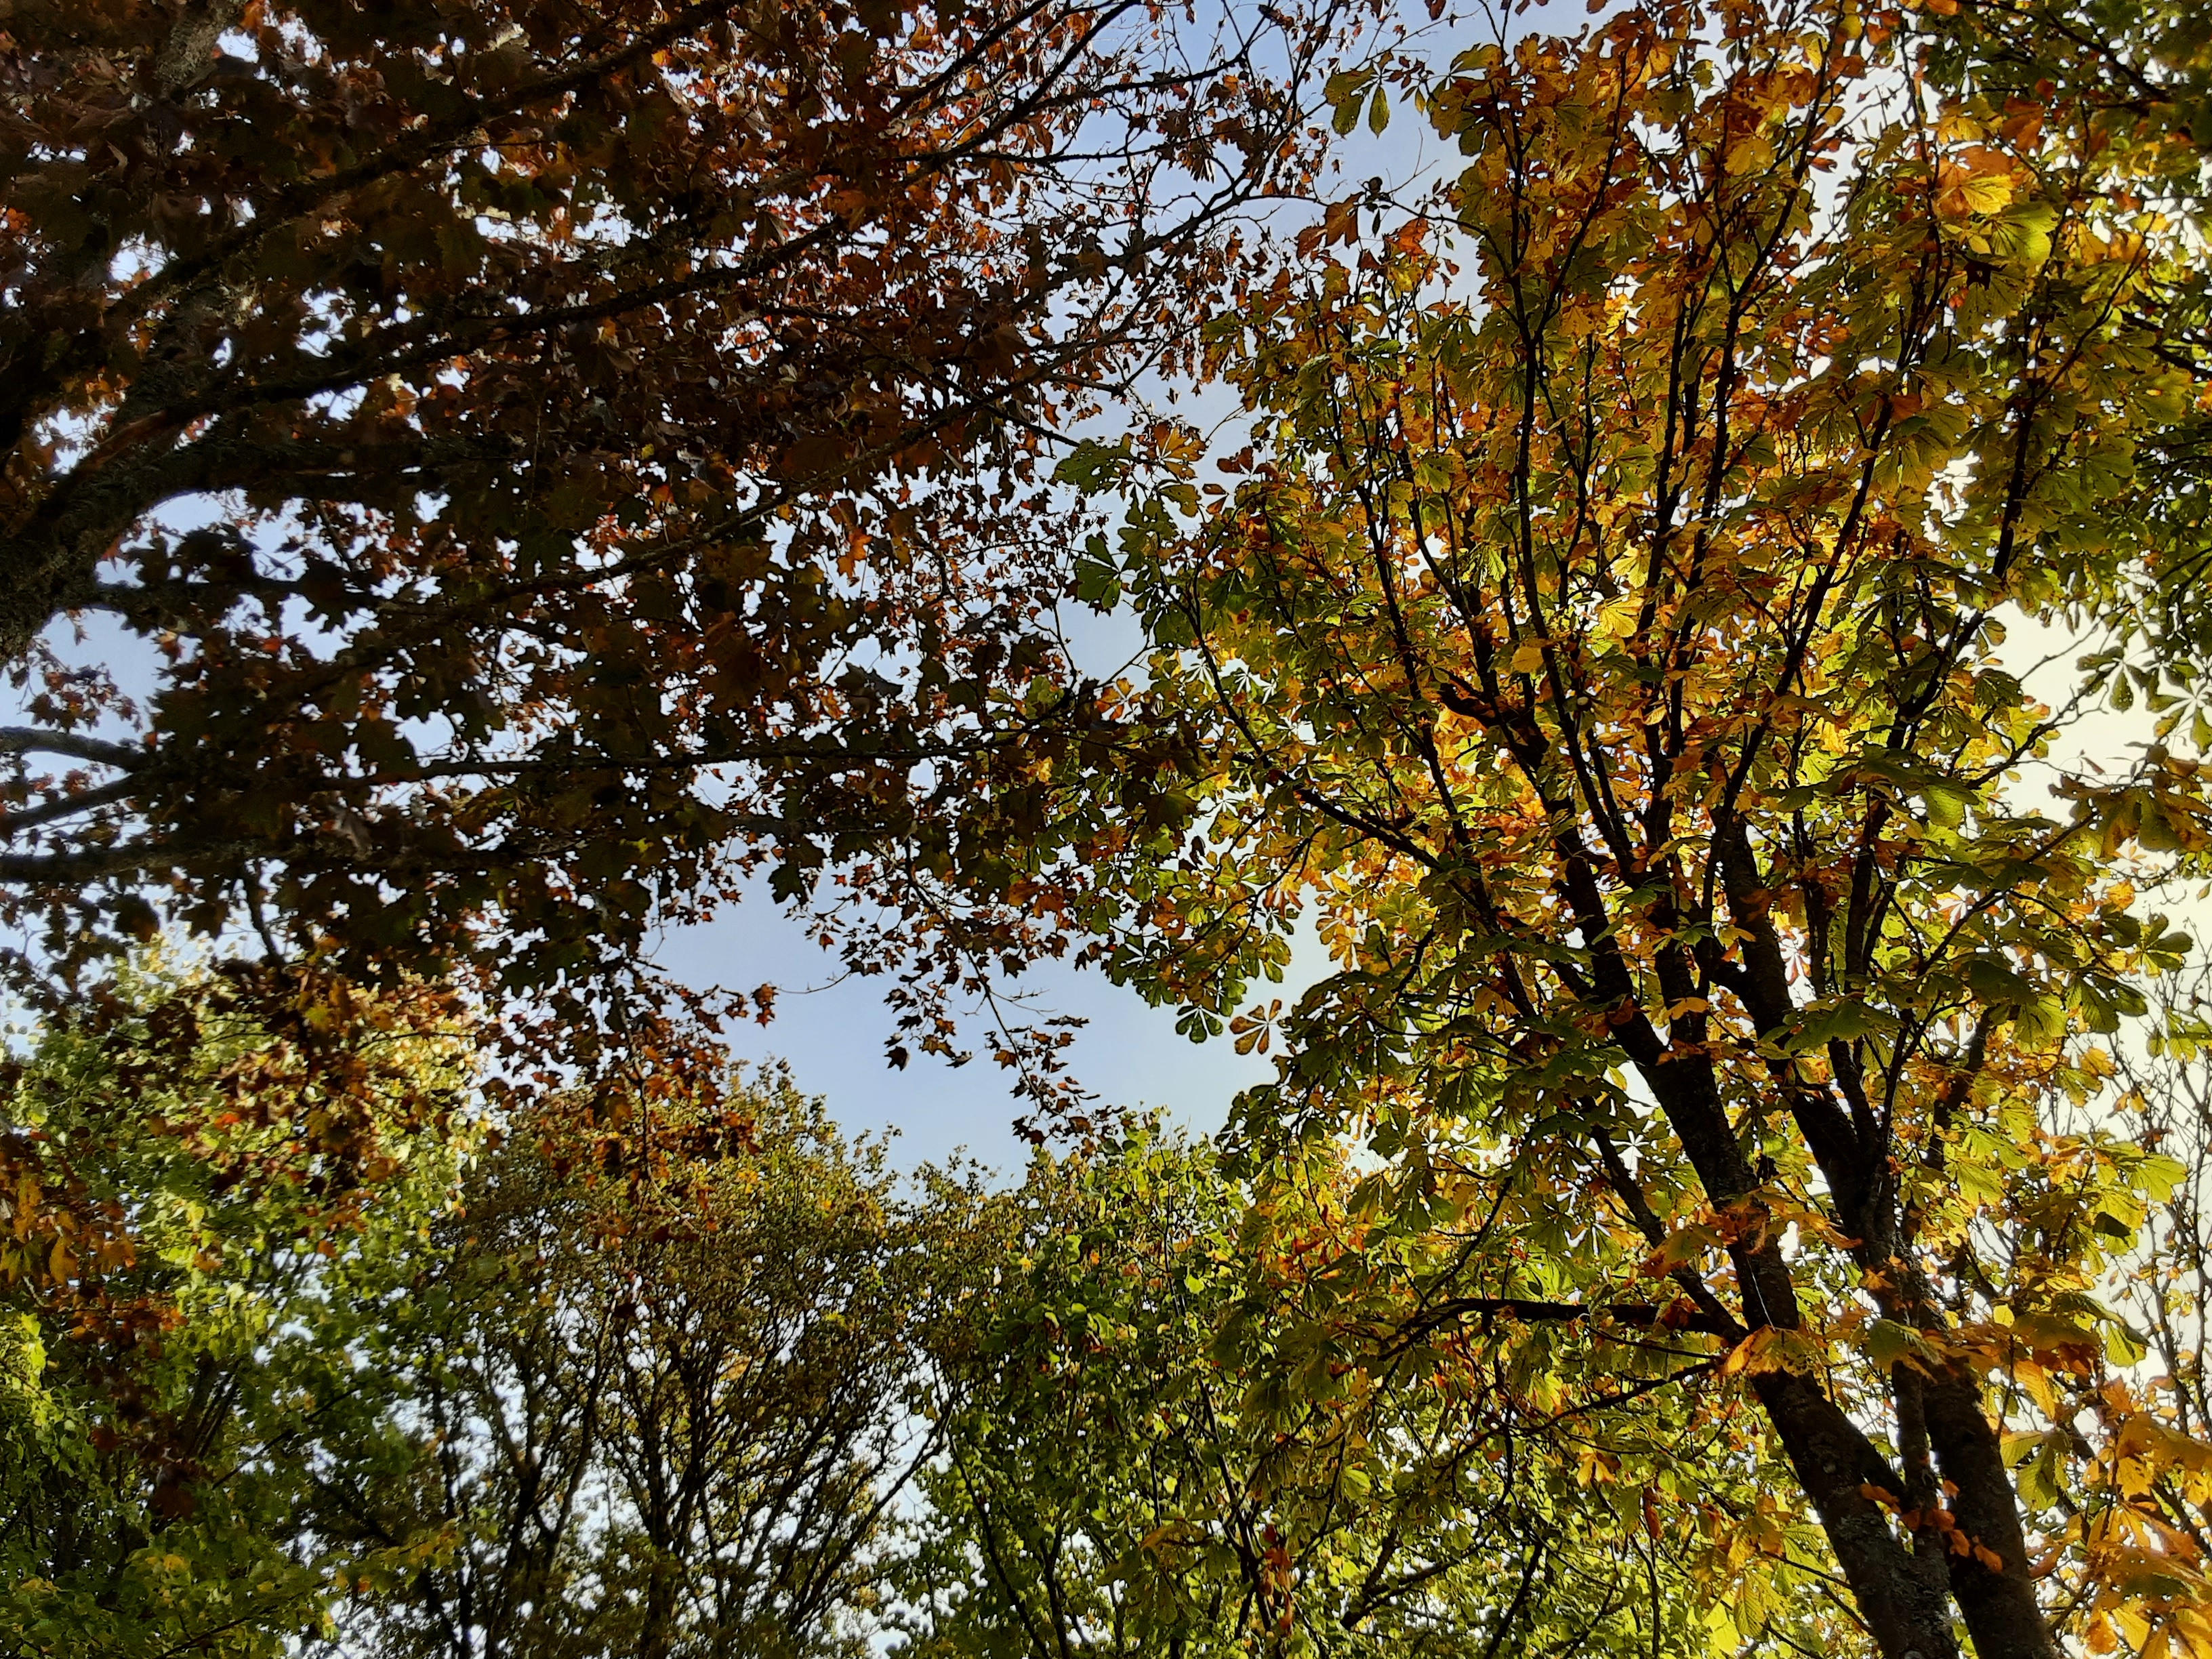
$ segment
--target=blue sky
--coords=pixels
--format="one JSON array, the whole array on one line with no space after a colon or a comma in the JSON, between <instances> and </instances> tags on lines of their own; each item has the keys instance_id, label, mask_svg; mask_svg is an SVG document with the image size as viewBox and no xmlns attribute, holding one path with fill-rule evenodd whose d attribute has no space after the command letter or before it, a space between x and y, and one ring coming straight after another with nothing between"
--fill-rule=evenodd
<instances>
[{"instance_id":1,"label":"blue sky","mask_svg":"<svg viewBox=\"0 0 2212 1659\"><path fill-rule=\"evenodd\" d=\"M1015 1172L1028 1156L1010 1127L1021 1105L1009 1091L1008 1075L983 1057L957 1069L932 1056L917 1055L902 1072L889 1068L884 1053L894 1021L882 1002L883 980L836 979L836 963L811 944L799 924L761 903L741 905L710 926L674 933L659 956L662 964L688 983L750 986L769 980L780 987L775 1018L769 1026L747 1025L733 1033L732 1048L741 1059L787 1060L802 1090L826 1097L831 1115L850 1131L891 1127L899 1132L892 1158L902 1168L942 1160L959 1147L1004 1174ZM1237 1056L1228 1036L1195 1044L1176 1032L1174 1010L1148 1008L1134 992L1113 986L1102 974L1048 964L1031 971L1016 987L1034 991L1056 1012L1087 1019L1069 1054L1075 1076L1108 1103L1160 1108L1175 1121L1200 1131L1217 1127L1237 1090L1272 1076L1272 1065L1261 1055Z\"/></svg>"}]
</instances>

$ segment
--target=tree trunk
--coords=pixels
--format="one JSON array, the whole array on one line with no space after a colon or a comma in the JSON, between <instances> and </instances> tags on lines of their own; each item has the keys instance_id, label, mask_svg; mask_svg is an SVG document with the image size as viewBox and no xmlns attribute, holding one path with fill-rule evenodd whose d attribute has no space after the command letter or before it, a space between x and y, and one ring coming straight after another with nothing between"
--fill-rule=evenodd
<instances>
[{"instance_id":1,"label":"tree trunk","mask_svg":"<svg viewBox=\"0 0 2212 1659\"><path fill-rule=\"evenodd\" d=\"M1960 1659L1951 1614L1951 1589L1942 1559L1911 1551L1896 1535L1884 1510L1864 1490L1870 1486L1896 1492L1899 1484L1876 1448L1812 1378L1784 1371L1766 1371L1753 1378L1753 1389L1778 1431L1802 1486L1814 1501L1836 1557L1884 1659ZM1979 1659L2012 1659L2012 1650L1983 1649ZM2041 1649L2019 1650L2040 1659Z\"/></svg>"},{"instance_id":2,"label":"tree trunk","mask_svg":"<svg viewBox=\"0 0 2212 1659\"><path fill-rule=\"evenodd\" d=\"M1950 1583L1979 1659L2061 1659L2062 1651L2037 1601L2013 1484L2002 1457L1999 1438L1981 1403L1979 1386L1971 1374L1955 1367L1923 1385L1923 1396L1928 1436L1944 1479L1957 1489L1949 1506L1965 1538L1995 1553L2002 1565L1996 1569L1970 1551L1948 1554Z\"/></svg>"}]
</instances>

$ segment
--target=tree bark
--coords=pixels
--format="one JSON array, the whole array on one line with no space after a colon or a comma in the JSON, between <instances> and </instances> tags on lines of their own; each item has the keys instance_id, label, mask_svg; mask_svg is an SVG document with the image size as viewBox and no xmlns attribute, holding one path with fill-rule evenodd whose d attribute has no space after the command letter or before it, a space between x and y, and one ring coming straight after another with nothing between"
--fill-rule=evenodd
<instances>
[{"instance_id":1,"label":"tree bark","mask_svg":"<svg viewBox=\"0 0 2212 1659\"><path fill-rule=\"evenodd\" d=\"M2038 1603L2028 1564L2024 1534L2009 1473L2003 1463L1998 1436L1983 1407L1977 1380L1960 1367L1927 1382L1923 1393L1928 1436L1944 1479L1956 1489L1950 1505L1964 1537L1995 1553L2002 1565L1994 1569L1970 1550L1948 1554L1949 1581L1979 1659L2061 1659L2062 1651Z\"/></svg>"},{"instance_id":2,"label":"tree bark","mask_svg":"<svg viewBox=\"0 0 2212 1659\"><path fill-rule=\"evenodd\" d=\"M1754 1376L1752 1389L1776 1429L1805 1492L1812 1498L1834 1553L1883 1659L1960 1659L1950 1609L1952 1592L1942 1559L1912 1552L1898 1538L1881 1505L1866 1493L1869 1486L1896 1493L1902 1485L1875 1446L1811 1377L1774 1370ZM2012 1659L2013 1650L1983 1648L1977 1638L1980 1659ZM2040 1659L2043 1649L2017 1650Z\"/></svg>"}]
</instances>

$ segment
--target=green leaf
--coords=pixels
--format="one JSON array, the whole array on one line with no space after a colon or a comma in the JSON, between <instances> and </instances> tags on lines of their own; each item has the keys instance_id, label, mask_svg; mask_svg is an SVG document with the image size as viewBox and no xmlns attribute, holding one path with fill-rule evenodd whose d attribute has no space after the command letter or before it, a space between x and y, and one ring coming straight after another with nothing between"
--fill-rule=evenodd
<instances>
[{"instance_id":1,"label":"green leaf","mask_svg":"<svg viewBox=\"0 0 2212 1659\"><path fill-rule=\"evenodd\" d=\"M1867 1329L1863 1346L1875 1364L1886 1371L1899 1364L1906 1364L1924 1375L1934 1376L1941 1366L1941 1356L1921 1332L1888 1318L1877 1318Z\"/></svg>"}]
</instances>

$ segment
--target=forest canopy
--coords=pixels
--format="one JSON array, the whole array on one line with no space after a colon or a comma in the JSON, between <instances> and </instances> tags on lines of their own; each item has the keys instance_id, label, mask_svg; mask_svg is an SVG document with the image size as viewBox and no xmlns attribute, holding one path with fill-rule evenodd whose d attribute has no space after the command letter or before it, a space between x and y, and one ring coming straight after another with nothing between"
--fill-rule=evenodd
<instances>
[{"instance_id":1,"label":"forest canopy","mask_svg":"<svg viewBox=\"0 0 2212 1659\"><path fill-rule=\"evenodd\" d=\"M2204 1370L2212 1025L2195 946L2209 858L2205 485L2212 409L2212 22L2191 5L1643 0L1591 15L989 1L815 6L107 0L7 9L0 647L20 696L0 820L12 1032L0 1079L0 1638L15 1655L854 1656L1739 1654L2212 1656L2212 1391ZM739 903L782 905L891 1005L891 1063L990 1047L1026 1102L1027 1170L902 1170L782 1073L735 1064L720 1024L775 1002L662 975L654 941ZM1019 1024L998 996L1048 957L1072 957L1273 1067L1207 1138L1084 1095L1054 1024ZM1346 165L1418 157L1344 195Z\"/></svg>"}]
</instances>

